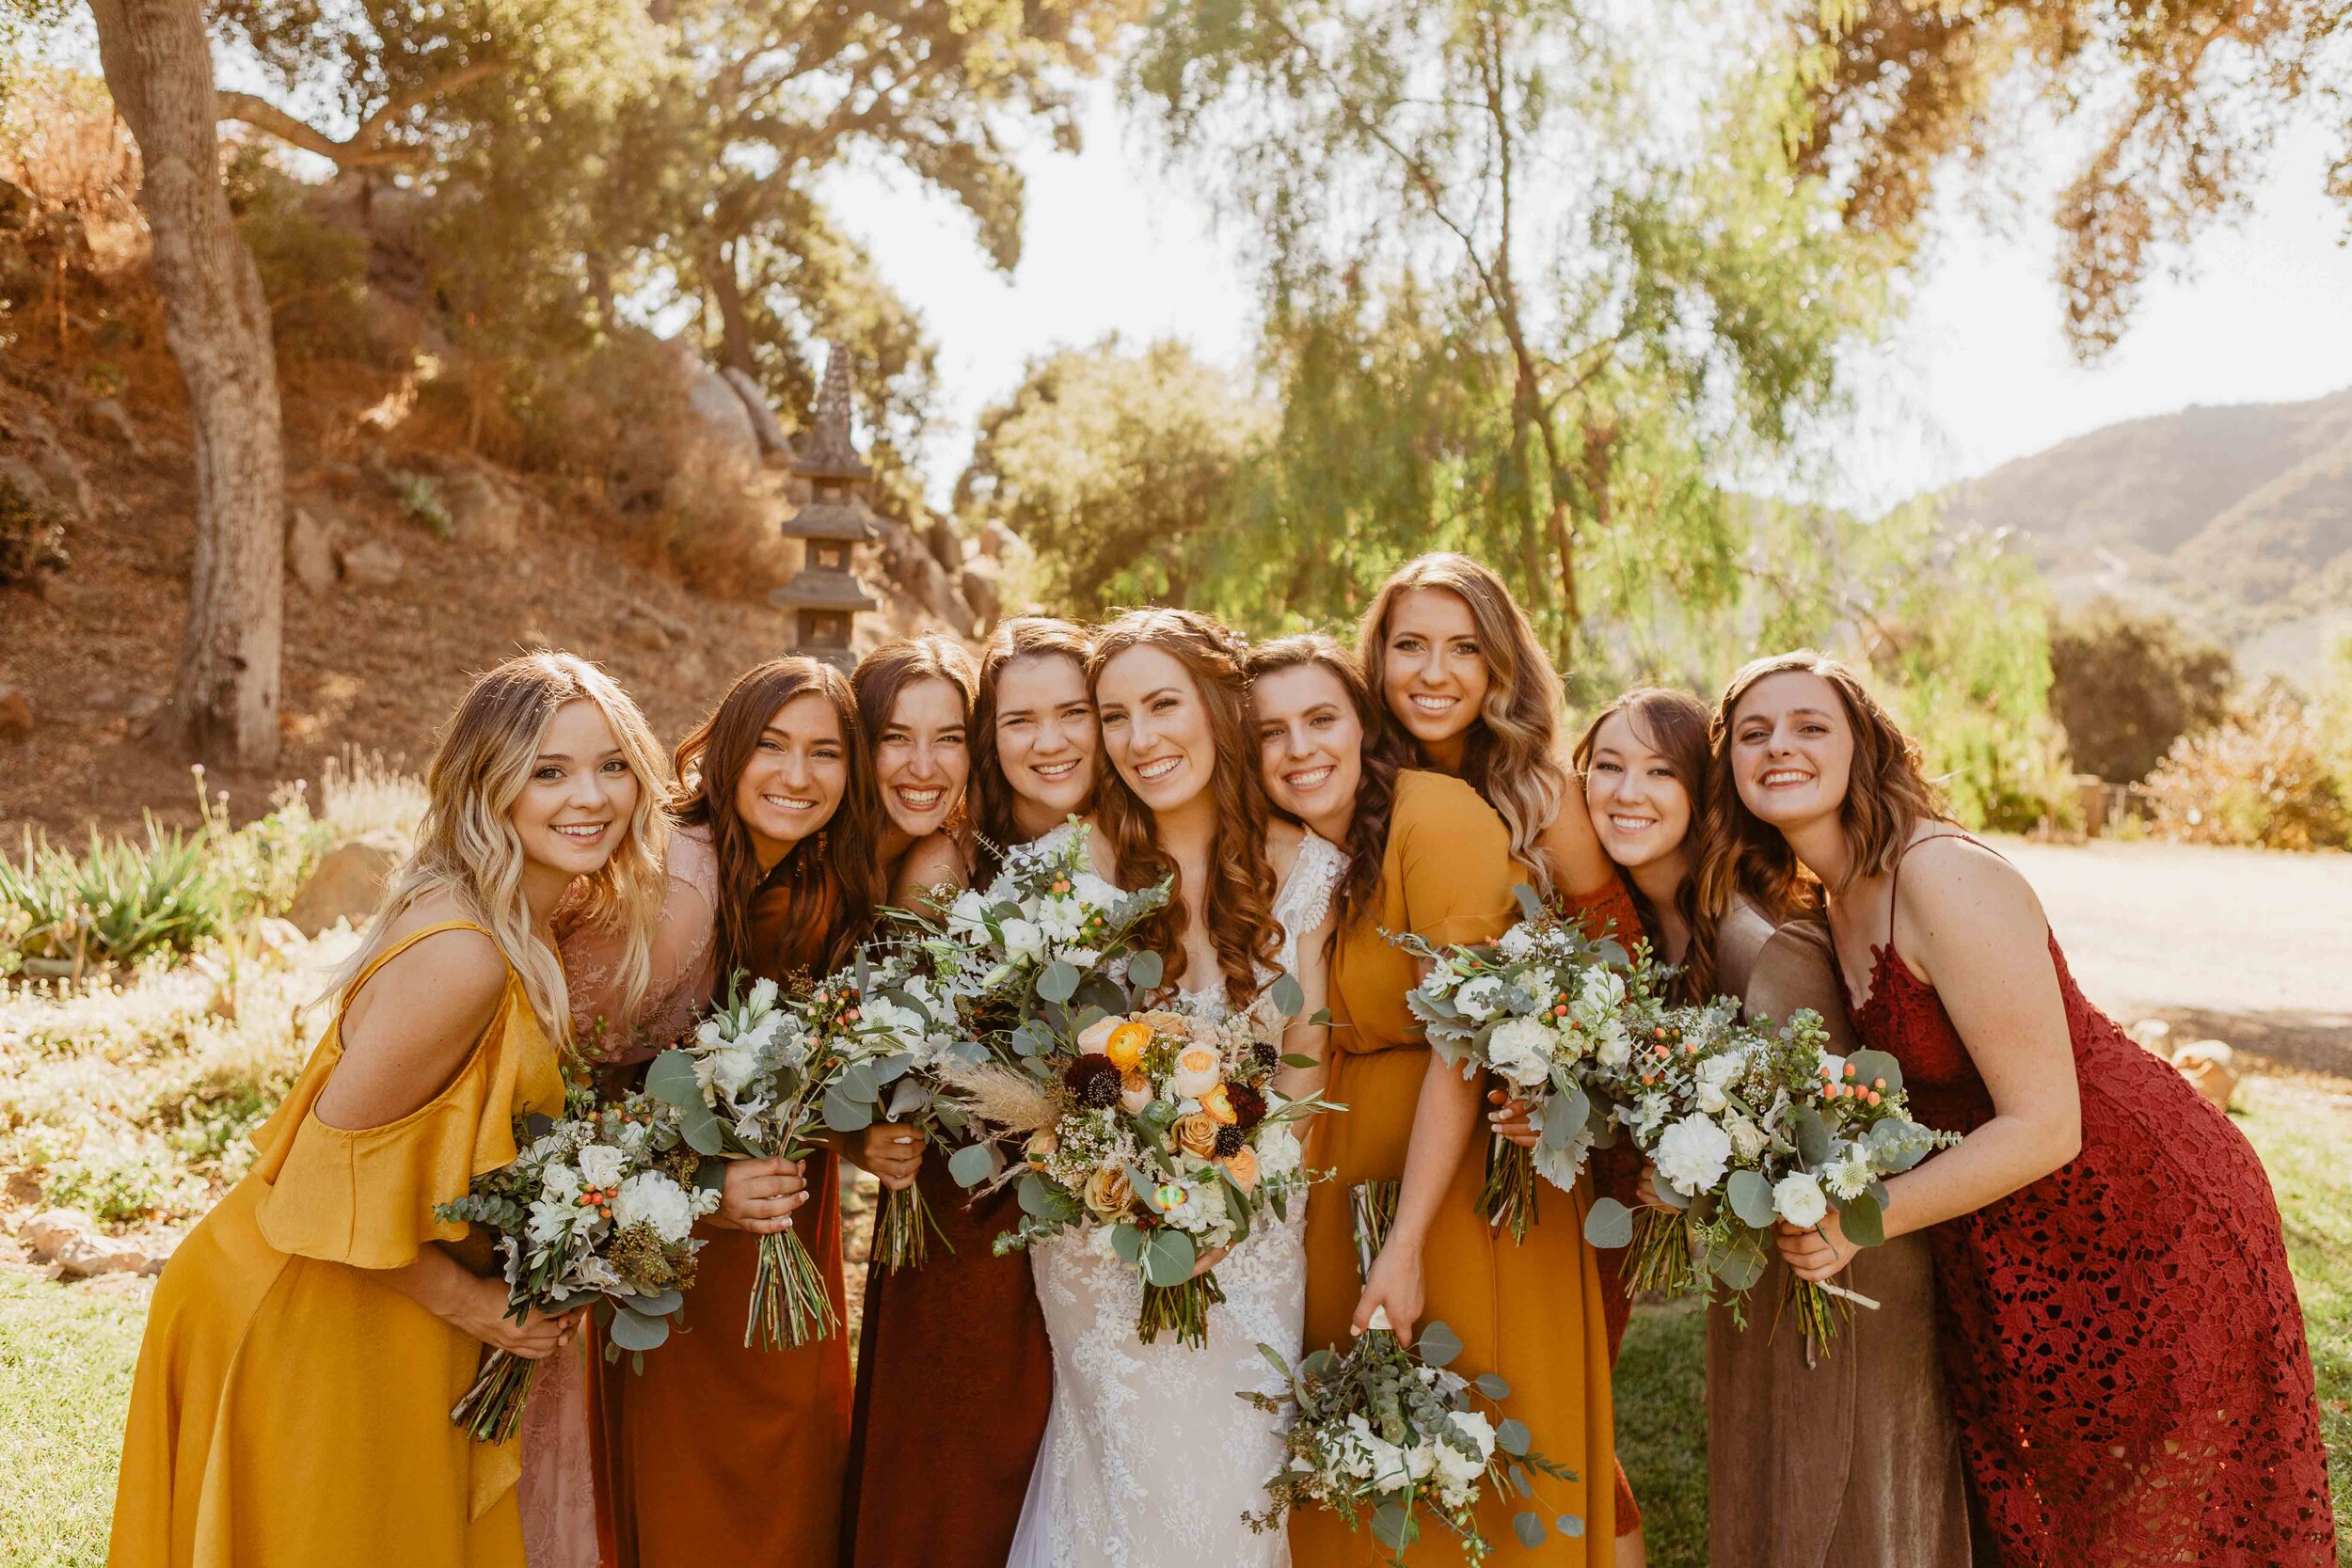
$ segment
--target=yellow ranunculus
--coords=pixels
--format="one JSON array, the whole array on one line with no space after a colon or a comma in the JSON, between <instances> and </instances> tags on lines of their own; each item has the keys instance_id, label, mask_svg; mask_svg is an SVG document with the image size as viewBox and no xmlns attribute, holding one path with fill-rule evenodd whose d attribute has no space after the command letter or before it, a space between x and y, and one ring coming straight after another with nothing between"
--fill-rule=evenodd
<instances>
[{"instance_id":1,"label":"yellow ranunculus","mask_svg":"<svg viewBox=\"0 0 2352 1568\"><path fill-rule=\"evenodd\" d=\"M1148 1025L1130 1021L1120 1023L1109 1033L1101 1048L1109 1058L1123 1073L1131 1071L1139 1065L1152 1040L1152 1032Z\"/></svg>"}]
</instances>

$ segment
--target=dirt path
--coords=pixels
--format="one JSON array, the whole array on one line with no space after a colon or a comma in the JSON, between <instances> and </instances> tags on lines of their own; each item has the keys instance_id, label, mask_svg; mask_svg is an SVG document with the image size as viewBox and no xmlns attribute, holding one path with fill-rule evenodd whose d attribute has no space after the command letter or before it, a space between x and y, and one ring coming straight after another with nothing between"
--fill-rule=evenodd
<instances>
[{"instance_id":1,"label":"dirt path","mask_svg":"<svg viewBox=\"0 0 2352 1568\"><path fill-rule=\"evenodd\" d=\"M2287 854L2156 844L2102 843L2070 847L2003 838L1997 845L2031 879L2079 983L2091 1000L2124 1022L2161 1016L2185 1030L2306 1069L2352 1077L2352 856Z\"/></svg>"}]
</instances>

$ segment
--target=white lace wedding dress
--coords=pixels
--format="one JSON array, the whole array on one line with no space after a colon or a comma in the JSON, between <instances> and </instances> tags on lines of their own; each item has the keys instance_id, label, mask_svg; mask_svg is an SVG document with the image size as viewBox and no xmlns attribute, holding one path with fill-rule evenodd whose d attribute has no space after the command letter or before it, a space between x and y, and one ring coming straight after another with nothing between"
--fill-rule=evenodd
<instances>
[{"instance_id":1,"label":"white lace wedding dress","mask_svg":"<svg viewBox=\"0 0 2352 1568\"><path fill-rule=\"evenodd\" d=\"M1147 1346L1136 1338L1142 1286L1137 1272L1073 1233L1032 1250L1032 1266L1053 1348L1054 1389L1051 1411L1007 1568L1284 1568L1290 1560L1284 1532L1252 1533L1242 1516L1265 1507L1263 1483L1283 1461L1279 1420L1236 1397L1241 1389L1278 1393L1283 1386L1256 1346L1268 1344L1295 1363L1301 1351L1306 1275L1302 1203L1293 1203L1288 1221L1256 1227L1215 1270L1226 1301L1210 1307L1206 1345L1190 1349L1170 1334ZM1297 936L1320 925L1345 863L1340 850L1311 832L1276 899L1273 913L1283 930L1279 964L1294 969ZM1184 993L1195 1006L1221 1006L1222 990Z\"/></svg>"}]
</instances>

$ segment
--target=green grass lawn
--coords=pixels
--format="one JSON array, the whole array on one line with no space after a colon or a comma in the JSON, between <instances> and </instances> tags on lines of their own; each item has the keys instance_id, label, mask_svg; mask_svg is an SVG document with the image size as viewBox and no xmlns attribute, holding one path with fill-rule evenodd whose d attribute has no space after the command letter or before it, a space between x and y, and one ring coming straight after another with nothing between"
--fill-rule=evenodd
<instances>
[{"instance_id":1,"label":"green grass lawn","mask_svg":"<svg viewBox=\"0 0 2352 1568\"><path fill-rule=\"evenodd\" d=\"M20 1270L0 1268L0 1568L96 1568L103 1560L120 1423L138 1342L142 1305L123 1295L45 1283ZM2262 1154L2279 1196L2317 1370L2343 1565L2352 1568L2352 1085L2322 1078L2251 1078L2240 1090L2240 1123ZM1625 1340L1616 1397L1622 1459L1642 1505L1653 1568L1707 1568L1703 1312L1688 1304L1640 1308Z\"/></svg>"}]
</instances>

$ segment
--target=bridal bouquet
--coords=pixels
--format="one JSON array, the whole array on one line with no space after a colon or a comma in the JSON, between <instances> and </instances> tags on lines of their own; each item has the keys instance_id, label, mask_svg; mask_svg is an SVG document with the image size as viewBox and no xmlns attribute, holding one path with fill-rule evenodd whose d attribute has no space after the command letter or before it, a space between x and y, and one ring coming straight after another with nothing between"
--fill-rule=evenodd
<instances>
[{"instance_id":1,"label":"bridal bouquet","mask_svg":"<svg viewBox=\"0 0 2352 1568\"><path fill-rule=\"evenodd\" d=\"M1276 1416L1297 1412L1286 1433L1287 1463L1265 1484L1272 1500L1263 1513L1247 1516L1253 1531L1279 1529L1289 1513L1307 1506L1329 1510L1354 1529L1368 1512L1374 1535L1398 1566L1420 1537L1422 1515L1433 1517L1459 1537L1464 1560L1480 1563L1493 1550L1477 1527L1481 1497L1532 1498L1531 1472L1573 1482L1575 1473L1533 1450L1525 1423L1490 1417L1479 1402L1497 1407L1511 1392L1505 1380L1491 1371L1470 1380L1447 1368L1463 1347L1443 1322L1423 1326L1417 1348L1409 1351L1390 1332L1377 1328L1355 1340L1343 1356L1327 1348L1306 1355L1294 1370L1270 1346L1259 1348L1290 1381L1288 1395L1246 1394L1248 1401ZM1547 1538L1544 1514L1523 1508L1512 1519L1519 1543L1533 1549ZM1553 1522L1564 1534L1581 1535L1581 1520L1563 1514Z\"/></svg>"},{"instance_id":2,"label":"bridal bouquet","mask_svg":"<svg viewBox=\"0 0 2352 1568\"><path fill-rule=\"evenodd\" d=\"M1630 955L1614 940L1590 941L1577 922L1551 911L1524 884L1517 890L1525 917L1492 942L1439 949L1410 932L1388 939L1430 964L1426 979L1406 998L1435 1052L1468 1076L1491 1070L1525 1103L1541 1139L1532 1151L1499 1136L1491 1140L1480 1204L1490 1224L1508 1227L1516 1242L1537 1218L1537 1176L1565 1191L1573 1187L1593 1148L1614 1139L1607 1091L1632 1056L1634 1034L1654 1022L1661 977L1644 943Z\"/></svg>"},{"instance_id":3,"label":"bridal bouquet","mask_svg":"<svg viewBox=\"0 0 2352 1568\"><path fill-rule=\"evenodd\" d=\"M1587 1215L1586 1235L1596 1245L1634 1247L1625 1277L1631 1288L1686 1291L1722 1282L1735 1305L1764 1273L1775 1222L1814 1227L1835 1207L1846 1235L1862 1246L1882 1243L1883 1177L1910 1169L1934 1148L1958 1141L1911 1122L1895 1058L1868 1050L1841 1060L1824 1049L1828 1037L1818 1014L1800 1010L1784 1025L1738 1022L1738 1004L1723 997L1704 1006L1668 1009L1637 1044L1616 1113L1656 1169L1653 1190L1669 1211L1631 1213L1613 1199L1598 1199ZM1836 1330L1832 1297L1876 1306L1843 1287L1792 1277L1788 1290L1812 1352L1825 1346Z\"/></svg>"},{"instance_id":4,"label":"bridal bouquet","mask_svg":"<svg viewBox=\"0 0 2352 1568\"><path fill-rule=\"evenodd\" d=\"M892 1038L864 1019L855 974L831 976L787 1002L774 981L763 978L745 990L740 971L731 977L726 996L679 1045L660 1053L648 1069L645 1092L675 1111L685 1142L701 1156L804 1159L814 1151L810 1132L821 1116L829 1126L869 1116L884 1086L905 1070L906 1058L891 1053ZM830 1295L798 1232L789 1228L761 1237L744 1341L771 1350L795 1348L828 1337L839 1327Z\"/></svg>"},{"instance_id":5,"label":"bridal bouquet","mask_svg":"<svg viewBox=\"0 0 2352 1568\"><path fill-rule=\"evenodd\" d=\"M920 942L891 940L868 952L865 967L849 976L860 999L860 1011L872 1041L889 1053L883 1066L898 1072L895 1081L884 1082L878 1071L875 1097L866 1100L845 1091L828 1097L824 1113L828 1126L842 1132L862 1131L877 1117L906 1127L928 1145L965 1140L974 1132L961 1100L946 1081L953 1071L985 1059L987 1051L962 1028L955 991L956 971L941 974ZM876 1217L871 1254L890 1273L927 1261L930 1238L936 1235L946 1244L918 1185L885 1192ZM846 1086L860 1091L863 1081Z\"/></svg>"},{"instance_id":6,"label":"bridal bouquet","mask_svg":"<svg viewBox=\"0 0 2352 1568\"><path fill-rule=\"evenodd\" d=\"M1074 1227L1143 1277L1138 1338L1151 1344L1167 1329L1194 1349L1205 1343L1208 1307L1224 1299L1212 1270L1195 1273L1203 1255L1242 1242L1266 1210L1286 1219L1288 1201L1310 1181L1295 1123L1333 1106L1318 1099L1287 1101L1273 1089L1283 1022L1304 1006L1296 981L1282 975L1259 1006L1217 1019L1180 1006L1105 1014L1089 1007L1067 1036L1030 1022L1013 1042L1019 1065L996 1061L966 1072L961 1082L980 1117L1002 1132L1025 1139L1017 1190L1024 1219L996 1243L1000 1252L1024 1248ZM983 1144L959 1152L950 1170L968 1187L991 1179L993 1148ZM1163 966L1147 951L1127 960L1132 984L1155 987Z\"/></svg>"},{"instance_id":7,"label":"bridal bouquet","mask_svg":"<svg viewBox=\"0 0 2352 1568\"><path fill-rule=\"evenodd\" d=\"M517 1130L520 1151L512 1163L475 1178L466 1196L435 1208L437 1220L480 1225L494 1232L510 1292L510 1316L519 1323L534 1308L554 1315L591 1300L612 1350L641 1354L662 1344L695 1273L694 1221L717 1206L718 1195L694 1185L700 1156L682 1143L676 1120L643 1095L602 1107L575 1088L563 1119L529 1117ZM537 1363L485 1346L477 1378L451 1411L451 1418L478 1441L503 1443L516 1432Z\"/></svg>"}]
</instances>

